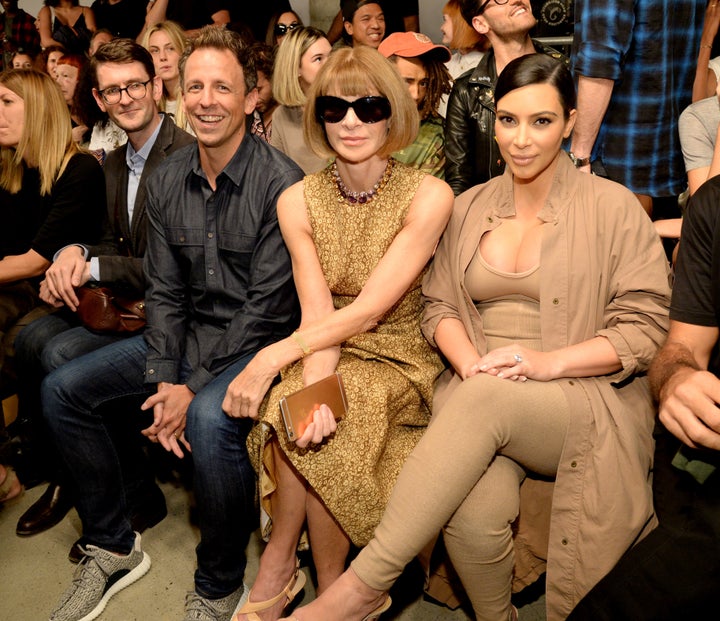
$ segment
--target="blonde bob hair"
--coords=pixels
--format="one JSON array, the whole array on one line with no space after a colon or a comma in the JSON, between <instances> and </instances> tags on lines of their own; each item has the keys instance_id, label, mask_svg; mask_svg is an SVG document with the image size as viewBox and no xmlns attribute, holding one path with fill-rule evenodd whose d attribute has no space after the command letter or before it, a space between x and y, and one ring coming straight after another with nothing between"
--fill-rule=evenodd
<instances>
[{"instance_id":1,"label":"blonde bob hair","mask_svg":"<svg viewBox=\"0 0 720 621\"><path fill-rule=\"evenodd\" d=\"M391 116L388 120L388 131L386 140L377 154L384 157L407 146L413 142L419 129L419 117L416 104L411 98L407 87L400 77L393 64L374 48L367 46L358 46L339 49L331 53L312 85L304 111L304 136L306 144L318 155L322 157L335 155L335 153L328 141L324 123L316 118L316 98L323 95L344 96L355 96L378 95L386 97L390 102Z\"/></svg>"},{"instance_id":2,"label":"blonde bob hair","mask_svg":"<svg viewBox=\"0 0 720 621\"><path fill-rule=\"evenodd\" d=\"M447 14L452 24L453 36L448 46L452 50L459 50L466 53L472 50L484 51L488 46L487 39L468 24L462 14L460 0L448 0L442 11Z\"/></svg>"},{"instance_id":3,"label":"blonde bob hair","mask_svg":"<svg viewBox=\"0 0 720 621\"><path fill-rule=\"evenodd\" d=\"M147 29L143 36L141 44L146 50L150 51L150 44L149 42L151 35L157 32L164 32L181 57L188 46L189 42L181 25L171 20L159 22ZM161 112L166 112L168 99L169 100L178 102L174 118L175 124L182 129L187 129L189 125L182 98L182 91L179 78L175 94L169 92L163 83L163 93L158 107Z\"/></svg>"},{"instance_id":4,"label":"blonde bob hair","mask_svg":"<svg viewBox=\"0 0 720 621\"><path fill-rule=\"evenodd\" d=\"M299 77L299 71L302 59L309 48L319 40L327 38L324 32L311 26L303 26L289 32L283 39L278 47L274 67L272 83L272 90L275 100L283 106L304 106L307 98L301 87Z\"/></svg>"},{"instance_id":5,"label":"blonde bob hair","mask_svg":"<svg viewBox=\"0 0 720 621\"><path fill-rule=\"evenodd\" d=\"M70 114L68 107L56 82L47 74L32 70L17 69L0 72L0 83L23 100L24 106L24 118L22 132L16 148L0 147L0 186L10 193L16 193L21 189L23 173L23 162L29 166L38 169L40 177L40 195L48 195L57 180L63 173L71 157L81 150L72 139Z\"/></svg>"}]
</instances>

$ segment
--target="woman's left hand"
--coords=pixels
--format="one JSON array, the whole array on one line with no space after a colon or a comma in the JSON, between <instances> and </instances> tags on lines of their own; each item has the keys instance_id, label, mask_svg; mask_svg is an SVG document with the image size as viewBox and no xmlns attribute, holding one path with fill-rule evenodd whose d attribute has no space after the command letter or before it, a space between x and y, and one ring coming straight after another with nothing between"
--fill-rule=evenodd
<instances>
[{"instance_id":1,"label":"woman's left hand","mask_svg":"<svg viewBox=\"0 0 720 621\"><path fill-rule=\"evenodd\" d=\"M314 412L313 418L313 422L308 425L301 437L296 440L295 444L300 448L305 448L311 444L318 444L324 441L324 439L333 434L337 428L337 423L333 413L327 405L322 404L319 409Z\"/></svg>"},{"instance_id":2,"label":"woman's left hand","mask_svg":"<svg viewBox=\"0 0 720 621\"><path fill-rule=\"evenodd\" d=\"M540 381L548 381L556 378L553 368L552 359L552 354L529 349L518 345L510 345L493 350L481 358L476 365L479 372L487 373L496 377L518 381L525 381L529 379Z\"/></svg>"}]
</instances>

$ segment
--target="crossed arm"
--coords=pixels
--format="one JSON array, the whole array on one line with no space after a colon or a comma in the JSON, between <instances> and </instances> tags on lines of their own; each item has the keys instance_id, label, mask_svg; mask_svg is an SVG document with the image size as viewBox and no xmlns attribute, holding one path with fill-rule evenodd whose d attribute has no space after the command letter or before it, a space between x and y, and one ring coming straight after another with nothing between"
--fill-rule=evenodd
<instances>
[{"instance_id":1,"label":"crossed arm","mask_svg":"<svg viewBox=\"0 0 720 621\"><path fill-rule=\"evenodd\" d=\"M404 225L354 301L346 307L335 310L312 238L312 232L305 207L302 182L290 187L278 200L278 213L281 229L292 258L294 278L302 310L301 339L313 353L304 360L304 379L307 384L333 373L339 358L339 344L350 337L370 330L407 290L430 259L448 220L454 198L448 185L428 175L422 182L409 209ZM231 416L257 418L259 406L272 380L283 367L303 357L303 350L295 338L288 337L261 350L229 387L222 408ZM316 430L311 424L306 433L308 440ZM303 438L297 443L302 447Z\"/></svg>"}]
</instances>

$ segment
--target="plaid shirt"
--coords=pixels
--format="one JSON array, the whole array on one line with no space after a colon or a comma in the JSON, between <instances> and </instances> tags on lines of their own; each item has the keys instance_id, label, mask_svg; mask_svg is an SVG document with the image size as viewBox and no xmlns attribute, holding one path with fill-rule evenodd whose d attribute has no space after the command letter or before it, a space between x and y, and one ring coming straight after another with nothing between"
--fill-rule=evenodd
<instances>
[{"instance_id":1,"label":"plaid shirt","mask_svg":"<svg viewBox=\"0 0 720 621\"><path fill-rule=\"evenodd\" d=\"M610 102L593 149L592 160L599 159L609 177L635 192L656 197L678 195L685 189L687 183L679 139L678 122L680 113L690 103L706 4L706 0L575 0L575 24L572 64L575 75L615 80L615 84Z\"/></svg>"},{"instance_id":2,"label":"plaid shirt","mask_svg":"<svg viewBox=\"0 0 720 621\"><path fill-rule=\"evenodd\" d=\"M2 37L3 48L3 53L0 59L0 70L5 69L5 63L7 63L7 68L10 68L10 61L13 53L20 48L34 55L40 51L40 37L35 24L35 18L25 12L21 9L18 9L17 14L12 18L8 33L7 22L6 24L7 15L4 13L0 14L0 37Z\"/></svg>"}]
</instances>

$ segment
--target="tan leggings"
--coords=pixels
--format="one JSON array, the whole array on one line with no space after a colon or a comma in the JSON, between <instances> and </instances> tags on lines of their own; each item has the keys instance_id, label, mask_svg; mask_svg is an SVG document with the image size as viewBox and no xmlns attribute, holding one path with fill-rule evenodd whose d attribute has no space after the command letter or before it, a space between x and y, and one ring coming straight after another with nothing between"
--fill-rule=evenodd
<instances>
[{"instance_id":1,"label":"tan leggings","mask_svg":"<svg viewBox=\"0 0 720 621\"><path fill-rule=\"evenodd\" d=\"M446 547L471 601L478 620L497 621L509 618L513 556L511 525L519 511L519 487L526 470L553 477L557 471L570 415L568 403L558 383L529 381L522 383L480 374L463 382L433 419L427 431L404 465L374 537L352 563L353 569L363 582L378 590L389 590L408 562L444 527Z\"/></svg>"}]
</instances>

